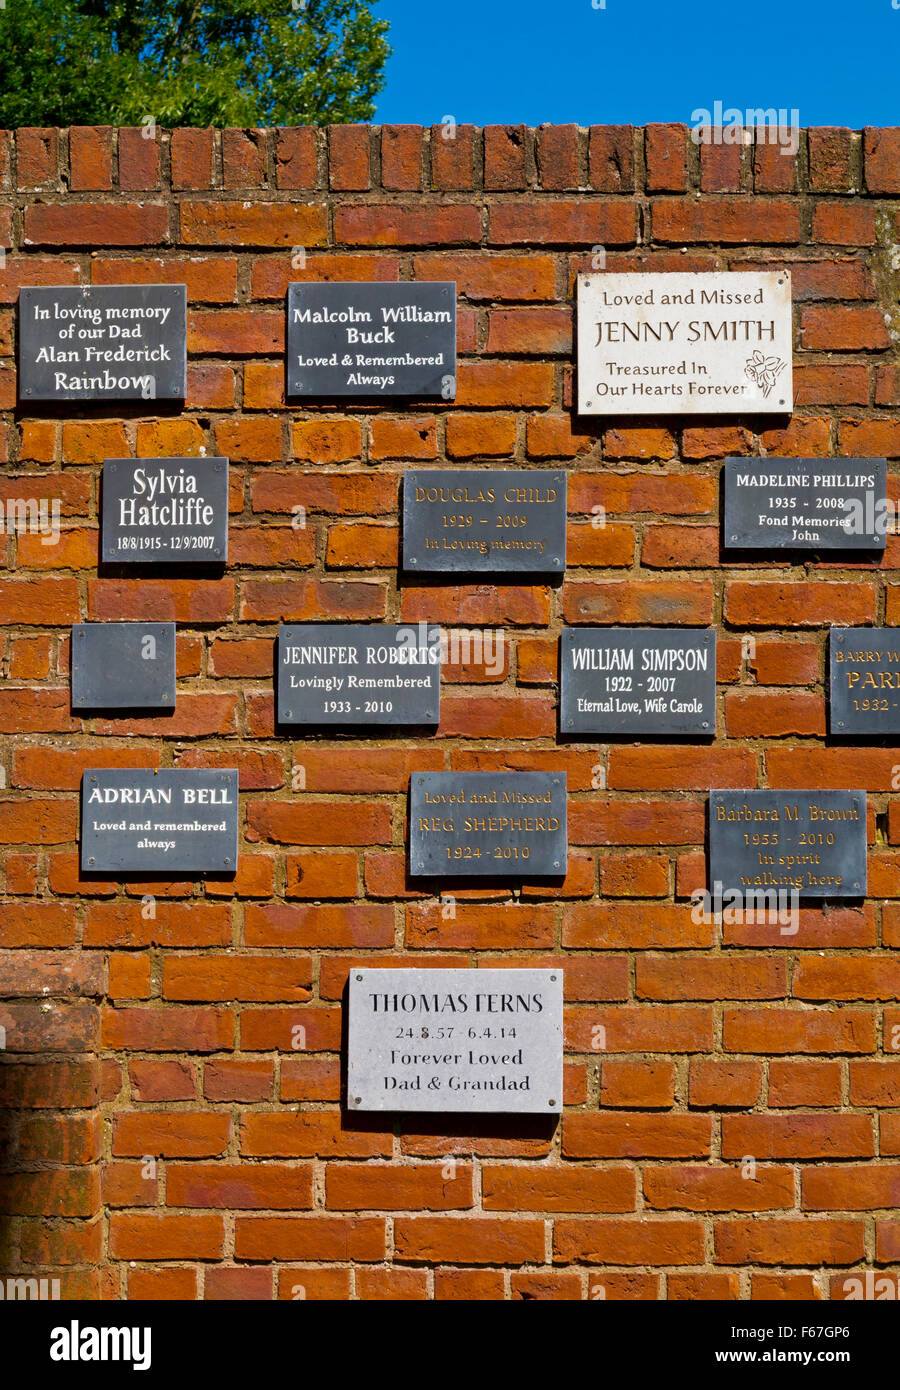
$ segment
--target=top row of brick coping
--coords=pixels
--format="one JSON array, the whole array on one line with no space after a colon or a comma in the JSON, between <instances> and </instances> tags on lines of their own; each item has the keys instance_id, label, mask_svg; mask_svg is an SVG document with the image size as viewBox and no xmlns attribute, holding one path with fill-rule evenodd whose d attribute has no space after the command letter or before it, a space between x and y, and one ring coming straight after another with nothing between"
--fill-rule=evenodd
<instances>
[{"instance_id":1,"label":"top row of brick coping","mask_svg":"<svg viewBox=\"0 0 900 1390\"><path fill-rule=\"evenodd\" d=\"M707 127L702 142L688 124L612 125L493 125L482 128L446 120L435 125L342 125L259 129L161 128L148 119L142 127L76 126L64 129L30 127L0 132L0 192L99 192L109 190L259 189L408 192L457 190L627 193L684 191L900 196L900 128L745 128L738 144L733 127Z\"/></svg>"}]
</instances>

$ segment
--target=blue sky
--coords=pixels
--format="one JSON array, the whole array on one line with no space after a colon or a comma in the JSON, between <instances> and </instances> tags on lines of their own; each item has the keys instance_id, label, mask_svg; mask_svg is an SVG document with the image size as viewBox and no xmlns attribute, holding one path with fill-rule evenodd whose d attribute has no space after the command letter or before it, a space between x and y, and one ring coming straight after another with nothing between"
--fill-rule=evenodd
<instances>
[{"instance_id":1,"label":"blue sky","mask_svg":"<svg viewBox=\"0 0 900 1390\"><path fill-rule=\"evenodd\" d=\"M378 0L374 13L390 21L393 50L375 118L379 123L435 124L449 114L459 123L635 123L678 120L690 125L692 112L721 101L725 107L798 109L800 125L900 125L900 0L645 0L582 0Z\"/></svg>"}]
</instances>

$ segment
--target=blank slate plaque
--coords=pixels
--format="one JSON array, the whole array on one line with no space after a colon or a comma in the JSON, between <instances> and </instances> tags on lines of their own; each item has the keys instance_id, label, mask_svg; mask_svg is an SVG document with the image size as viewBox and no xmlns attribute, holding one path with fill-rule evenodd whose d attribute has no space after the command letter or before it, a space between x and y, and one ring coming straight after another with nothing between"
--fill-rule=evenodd
<instances>
[{"instance_id":1,"label":"blank slate plaque","mask_svg":"<svg viewBox=\"0 0 900 1390\"><path fill-rule=\"evenodd\" d=\"M832 628L830 634L829 729L832 734L841 736L864 735L894 735L900 733L900 630L893 628Z\"/></svg>"},{"instance_id":2,"label":"blank slate plaque","mask_svg":"<svg viewBox=\"0 0 900 1390\"><path fill-rule=\"evenodd\" d=\"M451 282L369 282L314 283L291 283L288 294L287 362L288 395L329 399L341 397L436 397L451 401L455 397L456 355L456 284Z\"/></svg>"},{"instance_id":3,"label":"blank slate plaque","mask_svg":"<svg viewBox=\"0 0 900 1390\"><path fill-rule=\"evenodd\" d=\"M614 628L565 629L561 637L561 674L560 727L562 733L642 734L647 736L688 734L711 735L715 729L716 636L714 630Z\"/></svg>"},{"instance_id":4,"label":"blank slate plaque","mask_svg":"<svg viewBox=\"0 0 900 1390\"><path fill-rule=\"evenodd\" d=\"M532 969L393 969L363 968L350 971L347 1083L349 1109L361 1111L415 1111L559 1114L562 1106L563 1028L563 971Z\"/></svg>"},{"instance_id":5,"label":"blank slate plaque","mask_svg":"<svg viewBox=\"0 0 900 1390\"><path fill-rule=\"evenodd\" d=\"M19 394L22 401L92 401L184 399L186 378L186 285L128 285L106 286L22 288L19 301Z\"/></svg>"},{"instance_id":6,"label":"blank slate plaque","mask_svg":"<svg viewBox=\"0 0 900 1390\"><path fill-rule=\"evenodd\" d=\"M756 459L728 458L723 471L725 504L724 537L726 548L796 549L801 550L884 550L888 523L886 487L886 463L884 459Z\"/></svg>"},{"instance_id":7,"label":"blank slate plaque","mask_svg":"<svg viewBox=\"0 0 900 1390\"><path fill-rule=\"evenodd\" d=\"M81 820L81 868L83 872L132 872L200 875L210 873L235 873L237 861L238 798L238 770L121 769L99 768L85 770L82 781Z\"/></svg>"},{"instance_id":8,"label":"blank slate plaque","mask_svg":"<svg viewBox=\"0 0 900 1390\"><path fill-rule=\"evenodd\" d=\"M175 709L175 623L97 622L72 625L72 709Z\"/></svg>"},{"instance_id":9,"label":"blank slate plaque","mask_svg":"<svg viewBox=\"0 0 900 1390\"><path fill-rule=\"evenodd\" d=\"M709 807L710 887L741 894L750 892L783 893L794 891L804 899L864 898L867 881L866 836L866 796L863 790L743 791L711 790Z\"/></svg>"},{"instance_id":10,"label":"blank slate plaque","mask_svg":"<svg viewBox=\"0 0 900 1390\"><path fill-rule=\"evenodd\" d=\"M418 572L532 572L563 573L566 561L566 474L560 470L440 470L407 470L403 487L403 569Z\"/></svg>"},{"instance_id":11,"label":"blank slate plaque","mask_svg":"<svg viewBox=\"0 0 900 1390\"><path fill-rule=\"evenodd\" d=\"M450 773L413 773L410 783L409 835L410 839L410 874L417 876L492 876L516 879L565 875L567 862L567 801L565 772L484 772Z\"/></svg>"},{"instance_id":12,"label":"blank slate plaque","mask_svg":"<svg viewBox=\"0 0 900 1390\"><path fill-rule=\"evenodd\" d=\"M278 717L279 723L323 725L436 725L439 721L441 638L440 628L423 625L398 625L309 624L280 626L278 637L277 658Z\"/></svg>"},{"instance_id":13,"label":"blank slate plaque","mask_svg":"<svg viewBox=\"0 0 900 1390\"><path fill-rule=\"evenodd\" d=\"M101 558L104 563L171 564L222 564L227 560L228 534L228 459L221 457L195 458L106 459L103 466L102 489Z\"/></svg>"}]
</instances>

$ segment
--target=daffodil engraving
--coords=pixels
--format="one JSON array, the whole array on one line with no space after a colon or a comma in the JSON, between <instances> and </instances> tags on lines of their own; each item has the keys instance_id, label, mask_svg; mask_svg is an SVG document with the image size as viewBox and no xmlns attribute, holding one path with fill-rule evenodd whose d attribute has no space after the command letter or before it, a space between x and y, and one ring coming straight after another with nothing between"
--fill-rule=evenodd
<instances>
[{"instance_id":1,"label":"daffodil engraving","mask_svg":"<svg viewBox=\"0 0 900 1390\"><path fill-rule=\"evenodd\" d=\"M765 398L769 396L775 384L777 377L784 368L785 362L779 357L767 357L759 350L755 350L745 365L745 373L761 390Z\"/></svg>"}]
</instances>

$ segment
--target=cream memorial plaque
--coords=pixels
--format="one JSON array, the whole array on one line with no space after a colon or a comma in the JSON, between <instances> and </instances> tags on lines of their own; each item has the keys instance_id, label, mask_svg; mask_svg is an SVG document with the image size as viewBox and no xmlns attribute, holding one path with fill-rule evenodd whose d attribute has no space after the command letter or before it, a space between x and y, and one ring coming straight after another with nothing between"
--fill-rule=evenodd
<instances>
[{"instance_id":1,"label":"cream memorial plaque","mask_svg":"<svg viewBox=\"0 0 900 1390\"><path fill-rule=\"evenodd\" d=\"M780 270L771 272L590 274L578 276L578 411L585 415L789 414L793 408L791 272Z\"/></svg>"}]
</instances>

